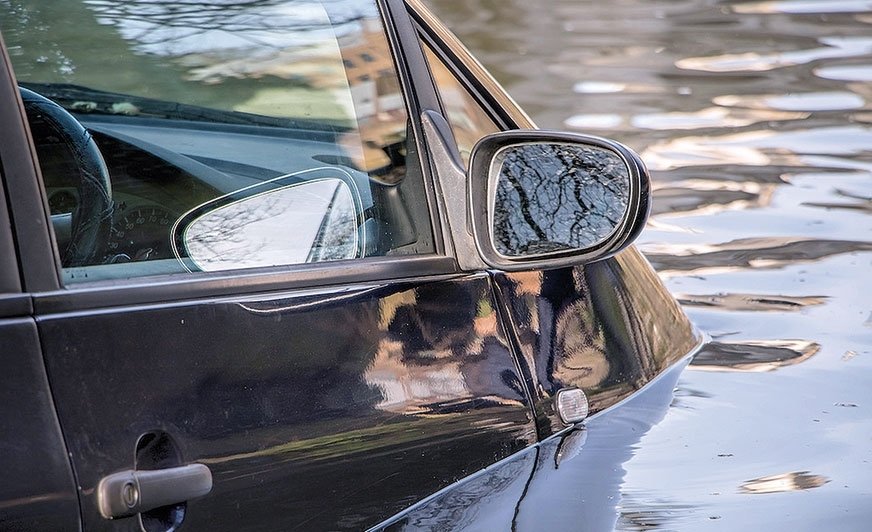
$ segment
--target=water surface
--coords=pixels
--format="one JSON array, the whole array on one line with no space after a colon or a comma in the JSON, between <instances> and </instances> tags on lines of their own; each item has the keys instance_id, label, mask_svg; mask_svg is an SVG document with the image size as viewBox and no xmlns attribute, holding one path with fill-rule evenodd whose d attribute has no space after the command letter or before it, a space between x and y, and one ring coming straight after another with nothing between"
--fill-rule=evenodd
<instances>
[{"instance_id":1,"label":"water surface","mask_svg":"<svg viewBox=\"0 0 872 532\"><path fill-rule=\"evenodd\" d=\"M738 2L707 0L593 2L493 0L432 0L430 4L541 126L614 137L637 150L652 170L655 191L652 218L638 245L693 319L713 340L680 375L667 414L628 449L615 524L620 529L865 529L872 518L872 211L872 2L857 0Z\"/></svg>"}]
</instances>

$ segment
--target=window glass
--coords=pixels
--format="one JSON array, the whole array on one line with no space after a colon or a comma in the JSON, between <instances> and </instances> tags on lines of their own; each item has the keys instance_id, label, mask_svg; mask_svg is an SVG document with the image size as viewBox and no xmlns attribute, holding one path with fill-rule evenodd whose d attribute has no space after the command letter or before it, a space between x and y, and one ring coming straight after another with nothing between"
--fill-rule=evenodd
<instances>
[{"instance_id":1,"label":"window glass","mask_svg":"<svg viewBox=\"0 0 872 532\"><path fill-rule=\"evenodd\" d=\"M0 24L21 89L39 159L66 282L192 271L217 271L394 254L433 252L432 237L419 163L409 152L407 111L379 14L373 0L252 0L236 2L93 0L8 0L0 3Z\"/></svg>"},{"instance_id":2,"label":"window glass","mask_svg":"<svg viewBox=\"0 0 872 532\"><path fill-rule=\"evenodd\" d=\"M498 127L461 82L428 45L424 43L425 54L435 81L438 93L457 144L463 162L467 165L473 147L478 140L488 134L498 132Z\"/></svg>"}]
</instances>

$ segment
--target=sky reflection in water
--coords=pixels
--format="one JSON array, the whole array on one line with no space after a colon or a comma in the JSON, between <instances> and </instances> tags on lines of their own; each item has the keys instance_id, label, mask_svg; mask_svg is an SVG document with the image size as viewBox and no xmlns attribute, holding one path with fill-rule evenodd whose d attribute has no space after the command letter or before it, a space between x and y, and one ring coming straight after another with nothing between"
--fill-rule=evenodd
<instances>
[{"instance_id":1,"label":"sky reflection in water","mask_svg":"<svg viewBox=\"0 0 872 532\"><path fill-rule=\"evenodd\" d=\"M681 374L670 409L637 443L627 439L615 526L625 529L849 529L865 528L872 516L872 326L872 34L872 2L856 0L741 2L718 2L714 0L641 1L596 4L557 0L542 3L432 0L430 4L542 127L576 130L618 139L640 152L652 171L655 191L653 217L638 244L695 322L714 339ZM585 464L621 454L584 444ZM579 498L598 485L580 483Z\"/></svg>"}]
</instances>

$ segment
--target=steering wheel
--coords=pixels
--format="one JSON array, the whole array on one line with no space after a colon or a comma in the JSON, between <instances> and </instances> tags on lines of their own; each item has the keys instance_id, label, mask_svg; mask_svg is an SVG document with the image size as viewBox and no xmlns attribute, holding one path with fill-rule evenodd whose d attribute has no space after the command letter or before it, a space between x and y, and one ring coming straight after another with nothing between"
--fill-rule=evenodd
<instances>
[{"instance_id":1,"label":"steering wheel","mask_svg":"<svg viewBox=\"0 0 872 532\"><path fill-rule=\"evenodd\" d=\"M36 150L45 179L55 182L69 180L68 175L52 175L51 172L60 169L65 174L67 167L78 173L76 183L78 202L73 212L69 244L61 251L61 262L64 267L91 265L97 263L103 258L112 224L114 205L112 199L110 179L106 164L90 133L67 111L51 100L26 88L19 87L27 117L36 146ZM57 161L59 151L66 165L52 164Z\"/></svg>"}]
</instances>

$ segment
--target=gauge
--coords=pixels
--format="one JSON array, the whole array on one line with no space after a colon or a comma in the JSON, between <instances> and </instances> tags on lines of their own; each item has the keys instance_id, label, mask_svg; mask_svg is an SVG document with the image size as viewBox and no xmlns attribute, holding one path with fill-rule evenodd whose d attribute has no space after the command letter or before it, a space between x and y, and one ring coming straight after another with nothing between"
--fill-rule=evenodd
<instances>
[{"instance_id":1,"label":"gauge","mask_svg":"<svg viewBox=\"0 0 872 532\"><path fill-rule=\"evenodd\" d=\"M150 206L125 209L123 205L116 217L109 244L109 254L114 257L113 261L138 261L170 258L174 256L171 245L171 231L175 217L160 207L154 207Z\"/></svg>"}]
</instances>

